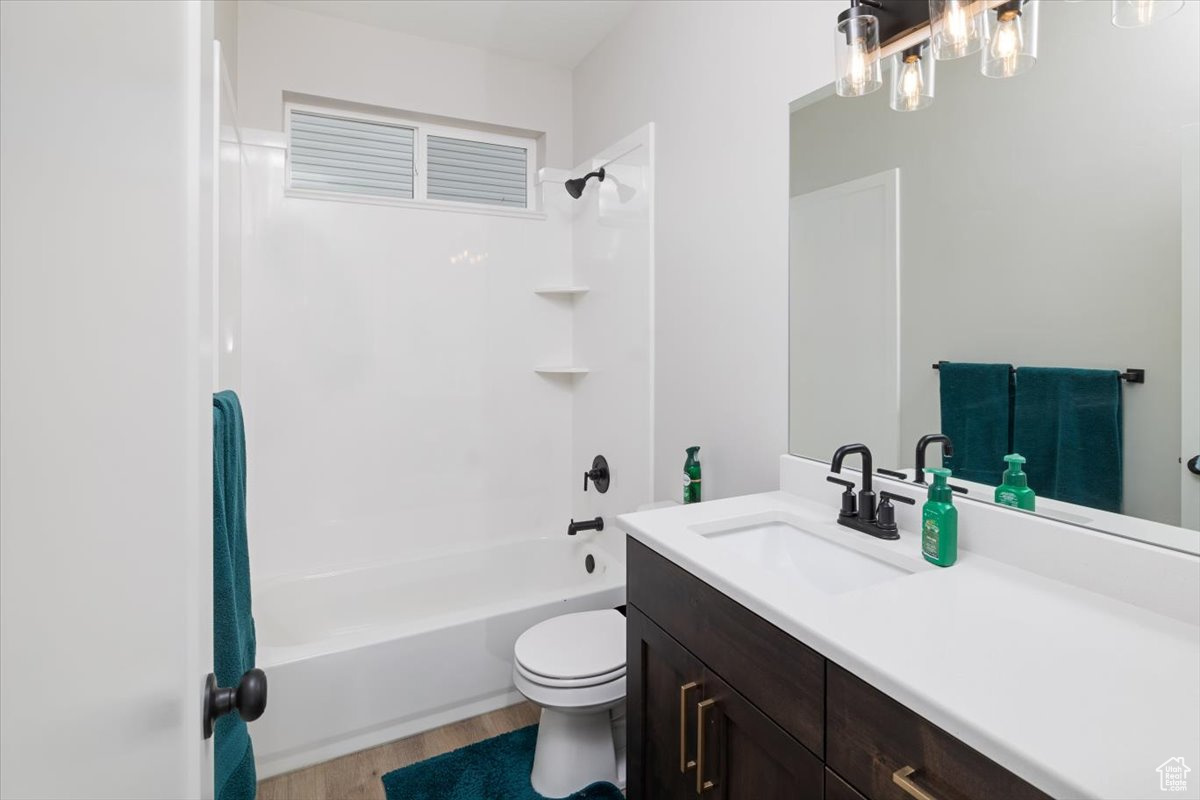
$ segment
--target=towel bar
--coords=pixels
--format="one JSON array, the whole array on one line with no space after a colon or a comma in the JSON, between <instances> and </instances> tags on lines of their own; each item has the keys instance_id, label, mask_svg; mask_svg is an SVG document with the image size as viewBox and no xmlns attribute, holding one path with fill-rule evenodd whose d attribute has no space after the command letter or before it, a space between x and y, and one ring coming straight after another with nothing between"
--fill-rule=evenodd
<instances>
[{"instance_id":1,"label":"towel bar","mask_svg":"<svg viewBox=\"0 0 1200 800\"><path fill-rule=\"evenodd\" d=\"M1128 368L1117 376L1122 380L1132 384L1145 384L1145 370L1138 368ZM942 363L947 363L944 361L940 361L932 364L932 369L939 370ZM1015 367L1011 370L1015 373Z\"/></svg>"}]
</instances>

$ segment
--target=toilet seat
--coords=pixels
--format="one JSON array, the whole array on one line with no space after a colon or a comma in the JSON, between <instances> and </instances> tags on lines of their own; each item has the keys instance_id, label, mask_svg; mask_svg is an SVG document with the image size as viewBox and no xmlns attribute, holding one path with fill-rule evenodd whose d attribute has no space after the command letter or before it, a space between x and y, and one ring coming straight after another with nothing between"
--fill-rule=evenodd
<instances>
[{"instance_id":1,"label":"toilet seat","mask_svg":"<svg viewBox=\"0 0 1200 800\"><path fill-rule=\"evenodd\" d=\"M520 692L534 702L545 707L567 710L592 709L621 702L626 690L625 637L625 617L615 609L561 615L534 625L519 637L514 647L513 680Z\"/></svg>"},{"instance_id":2,"label":"toilet seat","mask_svg":"<svg viewBox=\"0 0 1200 800\"><path fill-rule=\"evenodd\" d=\"M542 707L556 710L565 713L588 712L612 707L622 702L626 695L626 676L622 675L614 680L592 686L576 687L560 687L548 686L528 680L519 670L514 667L513 680L518 691L529 700Z\"/></svg>"},{"instance_id":3,"label":"toilet seat","mask_svg":"<svg viewBox=\"0 0 1200 800\"><path fill-rule=\"evenodd\" d=\"M523 664L518 660L514 661L515 668L525 679L533 683L551 688L578 688L595 686L610 682L622 677L626 674L626 668L623 666L611 672L596 676L563 679L538 674Z\"/></svg>"},{"instance_id":4,"label":"toilet seat","mask_svg":"<svg viewBox=\"0 0 1200 800\"><path fill-rule=\"evenodd\" d=\"M566 614L544 621L523 632L514 645L514 659L517 670L532 682L551 687L592 686L615 680L625 674L625 616L613 609Z\"/></svg>"}]
</instances>

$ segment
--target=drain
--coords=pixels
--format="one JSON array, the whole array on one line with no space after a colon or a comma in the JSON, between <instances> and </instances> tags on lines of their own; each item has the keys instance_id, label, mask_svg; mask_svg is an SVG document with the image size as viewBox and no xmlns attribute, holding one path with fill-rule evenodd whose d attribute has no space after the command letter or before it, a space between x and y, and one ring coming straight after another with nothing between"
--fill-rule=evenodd
<instances>
[{"instance_id":1,"label":"drain","mask_svg":"<svg viewBox=\"0 0 1200 800\"><path fill-rule=\"evenodd\" d=\"M588 554L585 559L585 567L586 571L590 574L594 572L595 568L595 560L592 554Z\"/></svg>"}]
</instances>

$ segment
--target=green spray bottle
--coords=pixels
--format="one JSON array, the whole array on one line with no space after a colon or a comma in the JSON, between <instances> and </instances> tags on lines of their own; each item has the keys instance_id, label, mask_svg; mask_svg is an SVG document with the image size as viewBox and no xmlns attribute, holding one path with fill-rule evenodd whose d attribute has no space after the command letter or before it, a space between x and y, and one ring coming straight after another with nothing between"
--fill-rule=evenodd
<instances>
[{"instance_id":1,"label":"green spray bottle","mask_svg":"<svg viewBox=\"0 0 1200 800\"><path fill-rule=\"evenodd\" d=\"M697 454L700 449L699 445L686 448L687 456L684 467L683 500L685 504L700 502L701 498L701 465L698 459Z\"/></svg>"},{"instance_id":2,"label":"green spray bottle","mask_svg":"<svg viewBox=\"0 0 1200 800\"><path fill-rule=\"evenodd\" d=\"M957 558L957 511L952 503L953 492L947 482L952 473L949 469L939 468L929 468L924 471L933 476L933 481L928 490L928 498L923 507L922 516L922 552L925 559L935 565L945 567L953 565Z\"/></svg>"},{"instance_id":3,"label":"green spray bottle","mask_svg":"<svg viewBox=\"0 0 1200 800\"><path fill-rule=\"evenodd\" d=\"M1003 477L1003 482L995 491L995 503L1029 511L1035 511L1036 495L1032 489L1028 487L1027 475L1022 471L1022 466L1027 460L1019 454L1011 454L1004 457L1008 465Z\"/></svg>"}]
</instances>

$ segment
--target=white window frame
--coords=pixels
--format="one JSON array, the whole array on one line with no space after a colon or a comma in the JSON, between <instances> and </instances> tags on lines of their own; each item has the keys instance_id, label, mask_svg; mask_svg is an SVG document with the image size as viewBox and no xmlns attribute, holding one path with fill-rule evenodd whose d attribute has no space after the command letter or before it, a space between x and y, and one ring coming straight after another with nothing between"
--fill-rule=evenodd
<instances>
[{"instance_id":1,"label":"white window frame","mask_svg":"<svg viewBox=\"0 0 1200 800\"><path fill-rule=\"evenodd\" d=\"M368 113L294 102L284 102L285 175L285 196L481 214L545 219L546 215L538 208L537 173L538 144L536 139L501 134L469 128L448 126L396 116ZM412 199L293 187L291 157L291 123L293 110L347 119L381 123L414 129L414 167ZM427 198L427 137L433 135L522 148L526 151L526 207L522 208Z\"/></svg>"}]
</instances>

